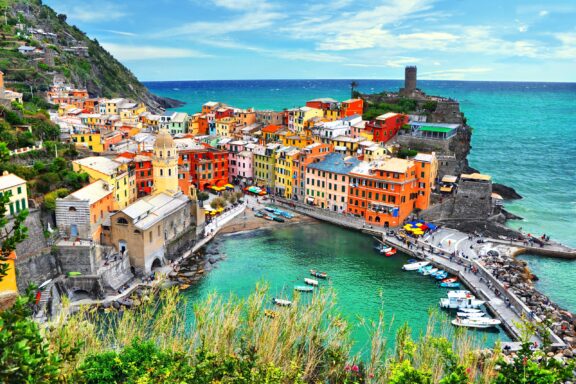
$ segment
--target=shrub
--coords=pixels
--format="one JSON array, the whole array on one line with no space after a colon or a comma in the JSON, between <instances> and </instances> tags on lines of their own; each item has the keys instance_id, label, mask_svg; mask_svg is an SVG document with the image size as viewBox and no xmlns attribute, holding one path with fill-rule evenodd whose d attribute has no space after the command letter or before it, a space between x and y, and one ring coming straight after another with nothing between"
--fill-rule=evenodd
<instances>
[{"instance_id":1,"label":"shrub","mask_svg":"<svg viewBox=\"0 0 576 384\"><path fill-rule=\"evenodd\" d=\"M210 206L215 209L222 208L224 208L227 204L227 202L224 198L220 197L216 197L210 202Z\"/></svg>"},{"instance_id":2,"label":"shrub","mask_svg":"<svg viewBox=\"0 0 576 384\"><path fill-rule=\"evenodd\" d=\"M56 199L58 198L62 198L68 195L69 194L69 190L65 188L61 188L54 191L47 193L44 197L43 208L49 211L54 211L56 207Z\"/></svg>"}]
</instances>

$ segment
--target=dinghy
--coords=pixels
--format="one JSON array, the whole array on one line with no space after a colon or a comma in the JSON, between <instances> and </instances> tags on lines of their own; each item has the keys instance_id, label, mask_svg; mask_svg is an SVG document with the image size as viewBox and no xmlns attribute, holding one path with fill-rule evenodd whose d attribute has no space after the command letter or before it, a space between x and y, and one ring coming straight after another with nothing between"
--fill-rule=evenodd
<instances>
[{"instance_id":1,"label":"dinghy","mask_svg":"<svg viewBox=\"0 0 576 384\"><path fill-rule=\"evenodd\" d=\"M280 306L289 306L293 303L291 301L283 299L273 298L272 300L275 305Z\"/></svg>"},{"instance_id":2,"label":"dinghy","mask_svg":"<svg viewBox=\"0 0 576 384\"><path fill-rule=\"evenodd\" d=\"M314 288L315 287L304 285L299 285L294 287L294 290L301 292L313 292Z\"/></svg>"},{"instance_id":3,"label":"dinghy","mask_svg":"<svg viewBox=\"0 0 576 384\"><path fill-rule=\"evenodd\" d=\"M310 274L313 276L320 278L326 279L328 276L326 272L320 272L316 270L310 270Z\"/></svg>"},{"instance_id":4,"label":"dinghy","mask_svg":"<svg viewBox=\"0 0 576 384\"><path fill-rule=\"evenodd\" d=\"M469 318L465 319L457 318L451 322L453 325L474 328L487 328L496 326L501 324L501 321L496 319L480 318Z\"/></svg>"},{"instance_id":5,"label":"dinghy","mask_svg":"<svg viewBox=\"0 0 576 384\"><path fill-rule=\"evenodd\" d=\"M319 282L317 280L308 278L305 278L304 281L307 285L314 286L318 286L319 284Z\"/></svg>"},{"instance_id":6,"label":"dinghy","mask_svg":"<svg viewBox=\"0 0 576 384\"><path fill-rule=\"evenodd\" d=\"M422 261L424 262L418 262L406 264L402 266L402 269L406 271L412 271L417 270L430 264L430 262L426 261Z\"/></svg>"},{"instance_id":7,"label":"dinghy","mask_svg":"<svg viewBox=\"0 0 576 384\"><path fill-rule=\"evenodd\" d=\"M460 288L460 283L458 282L452 282L448 283L442 282L441 284L440 282L440 287L447 288Z\"/></svg>"},{"instance_id":8,"label":"dinghy","mask_svg":"<svg viewBox=\"0 0 576 384\"><path fill-rule=\"evenodd\" d=\"M457 277L450 277L452 278L447 278L441 281L444 283L451 283L459 281Z\"/></svg>"},{"instance_id":9,"label":"dinghy","mask_svg":"<svg viewBox=\"0 0 576 384\"><path fill-rule=\"evenodd\" d=\"M432 274L438 271L438 269L436 268L433 268L423 271L422 275L427 276Z\"/></svg>"},{"instance_id":10,"label":"dinghy","mask_svg":"<svg viewBox=\"0 0 576 384\"><path fill-rule=\"evenodd\" d=\"M482 317L486 314L483 312L457 312L457 317L464 318L477 318Z\"/></svg>"}]
</instances>

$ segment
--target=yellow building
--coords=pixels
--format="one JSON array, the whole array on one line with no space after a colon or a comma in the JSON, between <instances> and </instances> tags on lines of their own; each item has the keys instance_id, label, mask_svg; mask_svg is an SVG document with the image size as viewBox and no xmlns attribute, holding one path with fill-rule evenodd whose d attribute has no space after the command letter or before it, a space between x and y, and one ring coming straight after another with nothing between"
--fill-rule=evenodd
<instances>
[{"instance_id":1,"label":"yellow building","mask_svg":"<svg viewBox=\"0 0 576 384\"><path fill-rule=\"evenodd\" d=\"M101 133L93 133L89 132L87 133L76 133L71 135L71 139L77 147L84 147L96 153L104 152L104 146L101 141Z\"/></svg>"},{"instance_id":2,"label":"yellow building","mask_svg":"<svg viewBox=\"0 0 576 384\"><path fill-rule=\"evenodd\" d=\"M106 114L109 115L118 115L119 113L119 109L118 107L120 103L124 101L124 99L120 98L117 98L113 99L106 99L105 102L105 106Z\"/></svg>"},{"instance_id":3,"label":"yellow building","mask_svg":"<svg viewBox=\"0 0 576 384\"><path fill-rule=\"evenodd\" d=\"M7 275L3 277L0 281L0 310L1 310L11 305L12 302L16 297L18 293L16 278L15 263L16 255L14 251L8 256L8 260L1 262L8 265Z\"/></svg>"},{"instance_id":4,"label":"yellow building","mask_svg":"<svg viewBox=\"0 0 576 384\"><path fill-rule=\"evenodd\" d=\"M292 147L283 147L277 151L274 171L275 175L274 185L275 193L288 199L292 199L293 185L295 181L294 177L295 173L293 168L294 166L294 161L300 152L298 148Z\"/></svg>"},{"instance_id":5,"label":"yellow building","mask_svg":"<svg viewBox=\"0 0 576 384\"><path fill-rule=\"evenodd\" d=\"M116 204L115 209L122 209L136 200L137 195L135 179L135 175L133 171L129 169L127 163L122 163L103 157L91 157L75 160L72 163L74 172L86 172L89 176L89 181L92 183L98 180L103 180L114 187L114 195Z\"/></svg>"},{"instance_id":6,"label":"yellow building","mask_svg":"<svg viewBox=\"0 0 576 384\"><path fill-rule=\"evenodd\" d=\"M190 116L190 118L188 128L188 133L190 133L194 135L195 136L199 134L199 122L201 116L203 116L199 113L197 113Z\"/></svg>"},{"instance_id":7,"label":"yellow building","mask_svg":"<svg viewBox=\"0 0 576 384\"><path fill-rule=\"evenodd\" d=\"M386 148L375 144L370 146L363 149L363 152L364 156L363 161L370 162L381 159L385 158L387 154L387 152Z\"/></svg>"},{"instance_id":8,"label":"yellow building","mask_svg":"<svg viewBox=\"0 0 576 384\"><path fill-rule=\"evenodd\" d=\"M287 136L282 136L281 139L283 146L291 147L296 147L301 149L313 143L314 141L312 137L301 136L293 135L285 135Z\"/></svg>"},{"instance_id":9,"label":"yellow building","mask_svg":"<svg viewBox=\"0 0 576 384\"><path fill-rule=\"evenodd\" d=\"M294 132L299 133L303 131L306 125L305 123L309 120L315 118L322 118L324 114L323 110L315 108L305 107L298 108L292 109L288 111L288 128Z\"/></svg>"},{"instance_id":10,"label":"yellow building","mask_svg":"<svg viewBox=\"0 0 576 384\"><path fill-rule=\"evenodd\" d=\"M6 207L6 215L12 216L28 208L27 190L26 181L19 177L6 171L0 177L0 195L4 196L8 194L10 198L9 202Z\"/></svg>"},{"instance_id":11,"label":"yellow building","mask_svg":"<svg viewBox=\"0 0 576 384\"><path fill-rule=\"evenodd\" d=\"M174 195L179 191L178 182L178 155L175 143L169 132L165 129L161 129L156 138L154 146L152 163L153 169L153 175L154 185L153 194L165 193L170 195Z\"/></svg>"},{"instance_id":12,"label":"yellow building","mask_svg":"<svg viewBox=\"0 0 576 384\"><path fill-rule=\"evenodd\" d=\"M216 135L222 137L232 137L235 131L236 123L236 119L233 117L227 117L216 121Z\"/></svg>"},{"instance_id":13,"label":"yellow building","mask_svg":"<svg viewBox=\"0 0 576 384\"><path fill-rule=\"evenodd\" d=\"M327 109L325 110L324 111L324 120L331 121L335 121L339 119L340 119L340 113L339 109Z\"/></svg>"},{"instance_id":14,"label":"yellow building","mask_svg":"<svg viewBox=\"0 0 576 384\"><path fill-rule=\"evenodd\" d=\"M355 138L348 136L338 136L332 140L333 145L336 152L344 153L349 156L353 156L358 155L359 143L366 140L362 137Z\"/></svg>"}]
</instances>

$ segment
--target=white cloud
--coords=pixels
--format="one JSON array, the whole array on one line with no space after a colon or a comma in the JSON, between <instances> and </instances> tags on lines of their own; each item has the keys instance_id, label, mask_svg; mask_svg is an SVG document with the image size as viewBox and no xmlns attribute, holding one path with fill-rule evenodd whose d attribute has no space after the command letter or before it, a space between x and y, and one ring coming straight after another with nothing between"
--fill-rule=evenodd
<instances>
[{"instance_id":1,"label":"white cloud","mask_svg":"<svg viewBox=\"0 0 576 384\"><path fill-rule=\"evenodd\" d=\"M297 60L319 62L340 62L344 60L344 58L340 56L319 52L303 51L288 51L281 50L277 51L267 51L267 54L277 57L289 60Z\"/></svg>"},{"instance_id":2,"label":"white cloud","mask_svg":"<svg viewBox=\"0 0 576 384\"><path fill-rule=\"evenodd\" d=\"M544 17L548 15L549 13L550 12L546 10L542 10L539 12L539 16L542 17Z\"/></svg>"},{"instance_id":3,"label":"white cloud","mask_svg":"<svg viewBox=\"0 0 576 384\"><path fill-rule=\"evenodd\" d=\"M492 71L492 68L480 67L472 67L468 68L460 68L437 71L425 72L418 75L422 77L428 79L456 80L461 80L466 78L471 74L481 74L486 73Z\"/></svg>"},{"instance_id":4,"label":"white cloud","mask_svg":"<svg viewBox=\"0 0 576 384\"><path fill-rule=\"evenodd\" d=\"M113 55L117 59L123 61L128 61L145 60L167 58L190 58L188 57L203 58L210 57L210 55L195 50L180 48L176 48L153 46L144 46L126 45L111 43L102 43L101 45Z\"/></svg>"},{"instance_id":5,"label":"white cloud","mask_svg":"<svg viewBox=\"0 0 576 384\"><path fill-rule=\"evenodd\" d=\"M77 5L70 7L65 7L62 11L72 21L77 21L89 23L101 22L121 19L129 15L116 4L110 3L100 2L98 6L88 7L84 5Z\"/></svg>"},{"instance_id":6,"label":"white cloud","mask_svg":"<svg viewBox=\"0 0 576 384\"><path fill-rule=\"evenodd\" d=\"M132 37L137 36L137 34L130 32L114 30L105 30L103 31L118 35L123 36Z\"/></svg>"}]
</instances>

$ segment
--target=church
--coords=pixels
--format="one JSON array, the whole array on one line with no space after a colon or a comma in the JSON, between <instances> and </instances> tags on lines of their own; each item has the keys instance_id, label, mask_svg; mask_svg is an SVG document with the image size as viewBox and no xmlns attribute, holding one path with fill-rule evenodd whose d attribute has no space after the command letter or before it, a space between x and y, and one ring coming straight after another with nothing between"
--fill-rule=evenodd
<instances>
[{"instance_id":1,"label":"church","mask_svg":"<svg viewBox=\"0 0 576 384\"><path fill-rule=\"evenodd\" d=\"M192 199L180 190L178 184L178 152L174 141L167 129L162 129L157 135L153 150L153 175L154 187L152 194L141 199L110 216L110 241L117 251L123 254L127 253L131 264L137 275L148 274L155 268L164 265L168 260L179 256L182 246L194 242L198 233L197 229L200 219L200 211L195 200L195 193L192 191ZM190 241L182 241L183 238Z\"/></svg>"}]
</instances>

